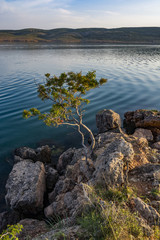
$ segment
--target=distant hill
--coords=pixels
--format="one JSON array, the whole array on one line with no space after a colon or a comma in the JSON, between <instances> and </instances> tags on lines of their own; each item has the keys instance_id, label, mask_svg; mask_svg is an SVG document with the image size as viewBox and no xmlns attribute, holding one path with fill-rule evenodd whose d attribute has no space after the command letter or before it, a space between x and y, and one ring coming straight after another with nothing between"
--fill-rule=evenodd
<instances>
[{"instance_id":1,"label":"distant hill","mask_svg":"<svg viewBox=\"0 0 160 240\"><path fill-rule=\"evenodd\" d=\"M16 30L0 30L0 43L8 42L35 43L57 43L61 44L74 43L86 44L85 43L91 44L106 43L115 43L119 44L123 43L138 44L160 44L160 27L137 27L135 28L116 28L112 29L98 28L88 28L74 29L64 28L48 30L36 29L32 28L28 29Z\"/></svg>"}]
</instances>

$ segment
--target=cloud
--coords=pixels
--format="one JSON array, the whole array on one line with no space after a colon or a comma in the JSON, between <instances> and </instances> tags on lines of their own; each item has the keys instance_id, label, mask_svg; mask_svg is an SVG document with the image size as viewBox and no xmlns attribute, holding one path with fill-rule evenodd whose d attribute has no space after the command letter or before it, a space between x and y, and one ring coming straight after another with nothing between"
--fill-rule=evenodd
<instances>
[{"instance_id":1,"label":"cloud","mask_svg":"<svg viewBox=\"0 0 160 240\"><path fill-rule=\"evenodd\" d=\"M12 6L11 5L11 4L3 0L0 0L0 13L2 14L12 12L14 11L14 7Z\"/></svg>"},{"instance_id":2,"label":"cloud","mask_svg":"<svg viewBox=\"0 0 160 240\"><path fill-rule=\"evenodd\" d=\"M99 0L98 4L95 0L93 2L88 0L29 0L0 0L0 29L19 29L31 27L48 29L57 28L69 27L70 28L93 27L104 27L109 28L113 27L134 26L158 26L160 22L160 17L159 13L160 5L159 0L153 0L152 2L148 0L144 4L144 0L140 3L139 0L130 1L122 0L114 0L109 4L110 1ZM115 4L115 2L124 3L126 4Z\"/></svg>"}]
</instances>

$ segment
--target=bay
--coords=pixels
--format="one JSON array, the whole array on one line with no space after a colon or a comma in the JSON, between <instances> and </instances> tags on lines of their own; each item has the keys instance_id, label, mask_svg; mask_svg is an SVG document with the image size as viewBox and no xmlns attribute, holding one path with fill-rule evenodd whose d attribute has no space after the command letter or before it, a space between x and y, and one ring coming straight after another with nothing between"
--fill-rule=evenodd
<instances>
[{"instance_id":1,"label":"bay","mask_svg":"<svg viewBox=\"0 0 160 240\"><path fill-rule=\"evenodd\" d=\"M43 102L37 97L36 84L44 81L44 74L47 73L58 75L62 72L74 71L77 72L81 71L85 74L89 71L96 70L97 78L103 77L108 79L108 83L101 87L90 91L86 96L91 102L86 108L86 113L83 121L96 133L95 115L97 111L105 108L112 109L117 112L123 117L124 112L141 108L150 109L160 109L160 46L132 45L67 45L46 45L32 44L28 45L16 44L1 44L0 47L0 197L0 205L3 205L4 188L5 182L11 168L9 163L15 148L22 146L36 147L38 144L51 142L51 143L67 147L73 146L75 147L79 146L80 138L74 129L65 127L55 128L46 127L43 123L34 118L27 120L22 119L22 111L31 107L38 107L43 111L47 111L50 105L48 102Z\"/></svg>"}]
</instances>

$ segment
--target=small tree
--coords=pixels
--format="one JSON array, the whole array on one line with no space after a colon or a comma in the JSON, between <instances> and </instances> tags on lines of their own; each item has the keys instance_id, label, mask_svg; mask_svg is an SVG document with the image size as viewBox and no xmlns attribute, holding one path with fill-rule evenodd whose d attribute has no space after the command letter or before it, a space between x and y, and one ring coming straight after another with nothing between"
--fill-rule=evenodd
<instances>
[{"instance_id":1,"label":"small tree","mask_svg":"<svg viewBox=\"0 0 160 240\"><path fill-rule=\"evenodd\" d=\"M91 139L90 154L95 147L95 141L94 136L92 132L83 122L84 109L84 105L91 101L82 97L86 94L86 92L99 86L106 83L107 79L101 78L98 82L96 79L96 75L95 71L89 72L85 75L82 75L82 72L77 73L71 72L66 73L62 73L59 77L55 76L51 77L49 73L45 74L46 80L44 84L39 84L38 89L39 97L43 100L51 100L52 104L50 111L47 113L42 113L36 108L32 108L28 111L29 110L23 110L23 117L28 118L32 116L38 116L38 118L44 121L46 125L50 126L51 125L57 127L61 125L67 125L77 127L78 131L81 135L82 139L82 145L85 149L86 159L87 159L88 148L86 147L85 142L84 134L82 129L85 129L90 135Z\"/></svg>"}]
</instances>

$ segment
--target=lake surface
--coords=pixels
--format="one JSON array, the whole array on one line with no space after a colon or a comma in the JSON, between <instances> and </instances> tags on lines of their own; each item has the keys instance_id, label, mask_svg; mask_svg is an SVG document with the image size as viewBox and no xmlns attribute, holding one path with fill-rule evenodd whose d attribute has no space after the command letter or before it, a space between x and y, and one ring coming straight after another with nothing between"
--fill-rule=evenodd
<instances>
[{"instance_id":1,"label":"lake surface","mask_svg":"<svg viewBox=\"0 0 160 240\"><path fill-rule=\"evenodd\" d=\"M46 127L43 123L34 118L26 120L22 119L22 111L31 107L39 107L42 111L46 111L50 107L48 102L43 103L37 96L36 89L36 83L43 82L45 73L49 73L58 75L62 72L74 71L77 72L82 71L84 74L92 70L96 70L97 78L103 77L108 79L108 83L87 93L87 97L91 102L87 107L84 122L96 133L95 113L103 108L112 109L122 116L127 111L143 108L148 109L160 109L160 46L136 46L126 45L77 46L73 45L67 46L39 45L0 45L0 208L3 209L3 199L5 181L11 168L9 163L15 148L22 146L36 147L41 144L51 142L65 147L74 146L78 146L80 138L74 129L65 127L55 128Z\"/></svg>"}]
</instances>

